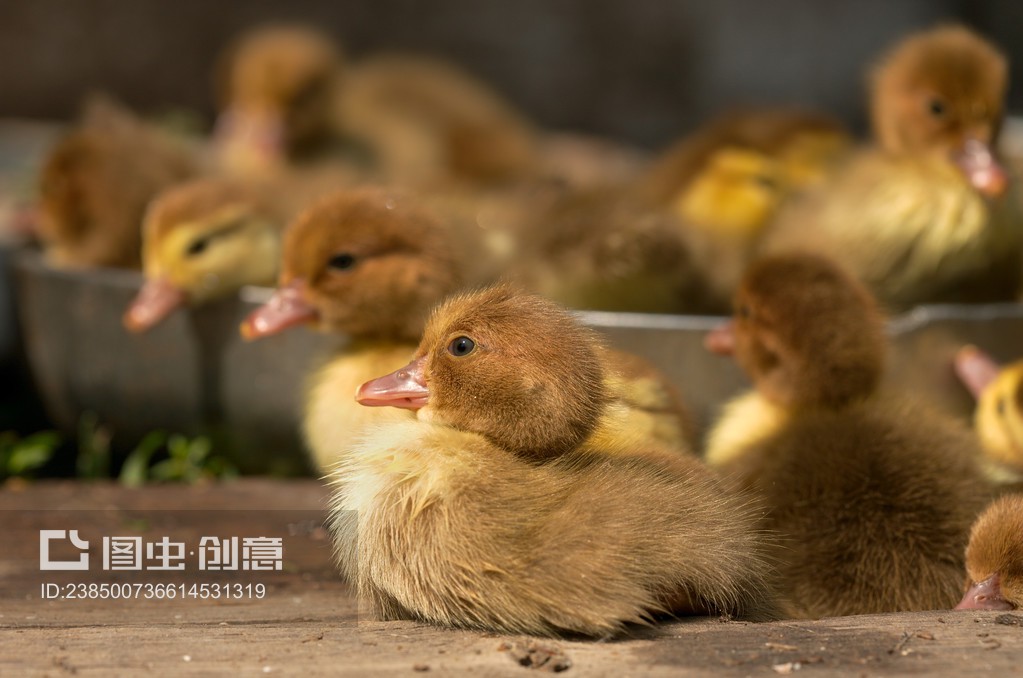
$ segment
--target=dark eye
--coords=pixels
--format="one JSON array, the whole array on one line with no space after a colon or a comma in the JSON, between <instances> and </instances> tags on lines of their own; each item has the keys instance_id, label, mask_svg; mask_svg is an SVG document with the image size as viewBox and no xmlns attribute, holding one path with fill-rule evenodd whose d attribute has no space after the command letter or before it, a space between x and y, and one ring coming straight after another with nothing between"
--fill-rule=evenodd
<instances>
[{"instance_id":1,"label":"dark eye","mask_svg":"<svg viewBox=\"0 0 1023 678\"><path fill-rule=\"evenodd\" d=\"M189 244L186 250L187 256L191 257L196 256L204 252L208 248L209 240L204 238L196 240Z\"/></svg>"},{"instance_id":2,"label":"dark eye","mask_svg":"<svg viewBox=\"0 0 1023 678\"><path fill-rule=\"evenodd\" d=\"M945 103L942 100L934 98L928 102L928 111L935 117L941 117L945 115L946 109Z\"/></svg>"},{"instance_id":3,"label":"dark eye","mask_svg":"<svg viewBox=\"0 0 1023 678\"><path fill-rule=\"evenodd\" d=\"M997 413L1002 416L1004 416L1006 407L1005 397L998 398L996 405Z\"/></svg>"},{"instance_id":4,"label":"dark eye","mask_svg":"<svg viewBox=\"0 0 1023 678\"><path fill-rule=\"evenodd\" d=\"M750 308L746 305L740 305L737 309L737 315L742 318L746 319L750 317Z\"/></svg>"},{"instance_id":5,"label":"dark eye","mask_svg":"<svg viewBox=\"0 0 1023 678\"><path fill-rule=\"evenodd\" d=\"M333 256L328 262L329 267L339 270L346 270L352 268L356 262L354 255L347 253L341 253Z\"/></svg>"},{"instance_id":6,"label":"dark eye","mask_svg":"<svg viewBox=\"0 0 1023 678\"><path fill-rule=\"evenodd\" d=\"M475 344L473 340L465 336L460 336L451 341L448 347L449 352L456 357L463 357L471 353L475 348Z\"/></svg>"}]
</instances>

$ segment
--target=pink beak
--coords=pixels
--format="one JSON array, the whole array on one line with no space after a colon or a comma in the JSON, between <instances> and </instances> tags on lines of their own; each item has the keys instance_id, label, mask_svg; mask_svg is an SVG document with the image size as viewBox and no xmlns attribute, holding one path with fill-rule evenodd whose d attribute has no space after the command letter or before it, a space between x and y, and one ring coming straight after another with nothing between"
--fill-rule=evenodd
<instances>
[{"instance_id":1,"label":"pink beak","mask_svg":"<svg viewBox=\"0 0 1023 678\"><path fill-rule=\"evenodd\" d=\"M124 315L123 322L125 328L132 332L138 333L146 331L160 322L176 309L186 304L187 298L185 293L169 281L163 278L154 278L146 281Z\"/></svg>"},{"instance_id":2,"label":"pink beak","mask_svg":"<svg viewBox=\"0 0 1023 678\"><path fill-rule=\"evenodd\" d=\"M414 360L406 366L392 373L367 382L361 385L356 394L356 401L365 406L376 407L387 406L417 410L427 405L430 393L423 374L426 356Z\"/></svg>"},{"instance_id":3,"label":"pink beak","mask_svg":"<svg viewBox=\"0 0 1023 678\"><path fill-rule=\"evenodd\" d=\"M960 379L975 398L979 399L988 386L997 378L1001 367L988 355L974 346L965 346L958 351L954 359L954 368Z\"/></svg>"},{"instance_id":4,"label":"pink beak","mask_svg":"<svg viewBox=\"0 0 1023 678\"><path fill-rule=\"evenodd\" d=\"M1010 610L1015 608L1001 596L999 575L996 573L981 582L975 584L968 589L960 603L954 608L958 610Z\"/></svg>"},{"instance_id":5,"label":"pink beak","mask_svg":"<svg viewBox=\"0 0 1023 678\"><path fill-rule=\"evenodd\" d=\"M970 138L966 140L961 149L953 154L953 160L976 190L988 197L995 198L1003 194L1008 185L1008 176L1005 170L995 158L991 150L990 146L979 140Z\"/></svg>"},{"instance_id":6,"label":"pink beak","mask_svg":"<svg viewBox=\"0 0 1023 678\"><path fill-rule=\"evenodd\" d=\"M316 320L319 316L318 311L306 301L304 293L305 283L303 279L297 278L276 290L271 299L250 314L242 324L240 330L244 339L253 340L275 334L289 328Z\"/></svg>"},{"instance_id":7,"label":"pink beak","mask_svg":"<svg viewBox=\"0 0 1023 678\"><path fill-rule=\"evenodd\" d=\"M707 334L704 339L704 347L709 351L722 356L730 356L734 354L735 346L735 342L734 321L729 321L724 324L714 329Z\"/></svg>"}]
</instances>

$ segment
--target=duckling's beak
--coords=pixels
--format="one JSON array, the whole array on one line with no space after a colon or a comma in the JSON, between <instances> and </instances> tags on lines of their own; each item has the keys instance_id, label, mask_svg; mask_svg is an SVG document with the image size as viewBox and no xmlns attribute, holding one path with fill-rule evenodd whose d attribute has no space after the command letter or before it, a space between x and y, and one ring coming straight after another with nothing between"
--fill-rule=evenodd
<instances>
[{"instance_id":1,"label":"duckling's beak","mask_svg":"<svg viewBox=\"0 0 1023 678\"><path fill-rule=\"evenodd\" d=\"M1000 369L997 363L989 356L979 349L973 346L965 346L958 351L954 359L954 368L959 378L975 398L979 399L988 386L995 380L999 373Z\"/></svg>"},{"instance_id":2,"label":"duckling's beak","mask_svg":"<svg viewBox=\"0 0 1023 678\"><path fill-rule=\"evenodd\" d=\"M427 405L430 393L423 375L426 357L424 356L413 361L406 366L392 373L367 382L361 385L356 394L356 401L363 405L372 407L387 406L417 410Z\"/></svg>"},{"instance_id":3,"label":"duckling's beak","mask_svg":"<svg viewBox=\"0 0 1023 678\"><path fill-rule=\"evenodd\" d=\"M165 278L154 278L146 281L124 315L122 320L125 328L132 332L139 333L146 331L160 322L177 308L183 306L187 301L187 295L179 288Z\"/></svg>"},{"instance_id":4,"label":"duckling's beak","mask_svg":"<svg viewBox=\"0 0 1023 678\"><path fill-rule=\"evenodd\" d=\"M704 338L704 347L709 351L722 356L730 356L734 354L735 346L735 339L734 324L731 320L724 324L710 331Z\"/></svg>"},{"instance_id":5,"label":"duckling's beak","mask_svg":"<svg viewBox=\"0 0 1023 678\"><path fill-rule=\"evenodd\" d=\"M954 608L958 610L976 609L991 610L1007 610L1014 609L1013 605L1008 602L1001 596L999 575L996 573L986 579L970 587L965 594L962 601Z\"/></svg>"},{"instance_id":6,"label":"duckling's beak","mask_svg":"<svg viewBox=\"0 0 1023 678\"><path fill-rule=\"evenodd\" d=\"M968 138L960 149L953 153L953 161L964 174L973 187L982 194L994 199L1004 193L1008 185L1008 177L1006 171L995 158L989 145L975 138Z\"/></svg>"},{"instance_id":7,"label":"duckling's beak","mask_svg":"<svg viewBox=\"0 0 1023 678\"><path fill-rule=\"evenodd\" d=\"M241 335L247 340L253 340L275 334L291 327L307 323L320 317L318 311L306 301L304 293L305 281L299 277L276 290L271 299L250 314L242 324L240 328Z\"/></svg>"}]
</instances>

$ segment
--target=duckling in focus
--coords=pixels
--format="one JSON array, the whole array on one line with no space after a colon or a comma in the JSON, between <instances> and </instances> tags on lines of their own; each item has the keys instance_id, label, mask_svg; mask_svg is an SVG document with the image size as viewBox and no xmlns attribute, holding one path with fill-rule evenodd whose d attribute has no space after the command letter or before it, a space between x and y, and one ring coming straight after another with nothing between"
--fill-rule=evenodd
<instances>
[{"instance_id":1,"label":"duckling in focus","mask_svg":"<svg viewBox=\"0 0 1023 678\"><path fill-rule=\"evenodd\" d=\"M330 39L316 30L297 26L273 25L251 30L241 36L223 55L217 73L217 88L221 111L216 125L215 144L220 164L228 173L244 176L260 176L322 154L337 137L335 109L338 83L343 64L341 56Z\"/></svg>"},{"instance_id":2,"label":"duckling in focus","mask_svg":"<svg viewBox=\"0 0 1023 678\"><path fill-rule=\"evenodd\" d=\"M133 332L143 332L155 326L177 308L187 305L196 305L232 294L245 285L271 285L276 276L280 253L280 234L286 218L281 209L259 186L219 178L203 178L174 187L160 194L152 203L144 222L143 270L146 281L123 317L125 328Z\"/></svg>"},{"instance_id":3,"label":"duckling in focus","mask_svg":"<svg viewBox=\"0 0 1023 678\"><path fill-rule=\"evenodd\" d=\"M997 499L979 517L972 528L966 554L966 565L968 576L968 589L955 609L1015 610L1023 607L1023 495L1011 494Z\"/></svg>"},{"instance_id":4,"label":"duckling in focus","mask_svg":"<svg viewBox=\"0 0 1023 678\"><path fill-rule=\"evenodd\" d=\"M975 347L968 346L961 349L955 357L955 368L960 378L978 401L974 418L974 426L984 452L982 463L985 473L992 482L1002 485L1023 482L1023 360L1001 368L992 358Z\"/></svg>"},{"instance_id":5,"label":"duckling in focus","mask_svg":"<svg viewBox=\"0 0 1023 678\"><path fill-rule=\"evenodd\" d=\"M969 529L989 491L975 462L979 453L973 436L953 423L907 399L879 391L886 347L880 314L866 289L835 263L815 255L795 254L764 258L749 269L736 296L734 323L708 336L709 348L732 354L755 385L755 393L728 407L710 437L708 461L764 502L767 513L762 528L778 534L781 590L787 614L806 618L952 607L961 594L963 556Z\"/></svg>"},{"instance_id":6,"label":"duckling in focus","mask_svg":"<svg viewBox=\"0 0 1023 678\"><path fill-rule=\"evenodd\" d=\"M329 521L341 569L384 619L417 619L443 625L513 633L607 637L621 633L628 624L646 624L659 613L761 615L771 609L765 593L769 571L755 524L757 509L730 494L697 460L649 446L641 450L609 450L586 446L609 400L598 350L591 333L551 302L500 287L449 299L433 313L411 364L361 386L357 397L363 404L415 410L418 420L381 427L340 463L332 478L336 491ZM601 527L597 540L582 525Z\"/></svg>"},{"instance_id":7,"label":"duckling in focus","mask_svg":"<svg viewBox=\"0 0 1023 678\"><path fill-rule=\"evenodd\" d=\"M827 253L842 260L873 289L887 309L900 310L922 303L1008 300L1015 298L1020 286L1020 252L1023 247L1023 226L1018 199L1005 194L1018 189L995 156L1007 84L1007 60L990 43L964 27L946 26L915 34L902 41L876 66L871 83L872 119L877 146L859 151L821 187L781 212L777 224L765 234L763 252L805 249Z\"/></svg>"},{"instance_id":8,"label":"duckling in focus","mask_svg":"<svg viewBox=\"0 0 1023 678\"><path fill-rule=\"evenodd\" d=\"M148 201L161 190L195 175L199 169L197 155L182 142L172 138L154 126L145 123L117 104L104 98L89 100L82 121L52 148L43 162L40 179L37 232L43 244L47 259L52 265L64 268L111 267L138 268L140 263L141 225Z\"/></svg>"}]
</instances>

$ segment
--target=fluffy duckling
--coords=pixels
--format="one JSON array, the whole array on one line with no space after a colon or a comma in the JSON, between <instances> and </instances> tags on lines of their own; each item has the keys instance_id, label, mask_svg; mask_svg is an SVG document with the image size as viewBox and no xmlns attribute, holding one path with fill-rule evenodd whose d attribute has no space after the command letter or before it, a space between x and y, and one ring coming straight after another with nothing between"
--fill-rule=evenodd
<instances>
[{"instance_id":1,"label":"fluffy duckling","mask_svg":"<svg viewBox=\"0 0 1023 678\"><path fill-rule=\"evenodd\" d=\"M1023 607L1023 495L1011 494L999 498L986 509L973 525L966 553L966 565L968 576L968 588L956 609L1012 610Z\"/></svg>"},{"instance_id":2,"label":"fluffy duckling","mask_svg":"<svg viewBox=\"0 0 1023 678\"><path fill-rule=\"evenodd\" d=\"M369 423L403 418L400 412L366 410L356 405L351 397L364 381L405 364L414 350L430 308L464 284L465 264L457 242L440 219L409 195L374 187L337 192L321 199L299 215L286 231L278 290L270 301L247 318L241 333L249 340L267 336L297 325L312 325L319 330L349 335L353 341L312 376L307 390L303 431L315 465L325 471L345 452Z\"/></svg>"},{"instance_id":3,"label":"fluffy duckling","mask_svg":"<svg viewBox=\"0 0 1023 678\"><path fill-rule=\"evenodd\" d=\"M959 351L955 359L955 367L960 378L978 401L974 418L974 426L983 448L983 467L989 479L997 484L1009 484L1023 482L1023 360L1001 368L991 357L974 347L968 346Z\"/></svg>"},{"instance_id":4,"label":"fluffy duckling","mask_svg":"<svg viewBox=\"0 0 1023 678\"><path fill-rule=\"evenodd\" d=\"M881 318L867 290L830 260L807 254L767 257L750 267L736 296L734 324L711 335L707 343L720 352L731 352L755 385L755 393L728 407L711 436L707 460L764 501L767 512L763 527L778 535L781 589L786 611L797 618L948 608L960 597L964 551L971 522L980 509L987 490L976 464L976 443L967 431L907 400L878 392L886 347Z\"/></svg>"},{"instance_id":5,"label":"fluffy duckling","mask_svg":"<svg viewBox=\"0 0 1023 678\"><path fill-rule=\"evenodd\" d=\"M404 184L423 185L452 178L482 184L508 181L530 176L536 171L538 149L534 131L524 117L494 91L453 65L427 58L398 55L381 55L361 61L347 69L340 98L339 113L344 132L367 144L377 155L383 174L389 181Z\"/></svg>"},{"instance_id":6,"label":"fluffy duckling","mask_svg":"<svg viewBox=\"0 0 1023 678\"><path fill-rule=\"evenodd\" d=\"M226 52L218 69L217 87L221 110L216 126L215 141L221 165L229 172L244 175L259 175L317 154L330 144L336 133L335 108L338 80L342 67L342 58L330 39L314 30L296 26L274 25L255 29L243 34Z\"/></svg>"},{"instance_id":7,"label":"fluffy duckling","mask_svg":"<svg viewBox=\"0 0 1023 678\"><path fill-rule=\"evenodd\" d=\"M517 242L517 258L512 261L512 276L526 288L568 306L582 309L663 313L696 312L713 309L706 283L707 244L698 233L687 231L671 213L636 200L627 191L610 189L586 190L556 190L535 200L515 225L513 236Z\"/></svg>"},{"instance_id":8,"label":"fluffy duckling","mask_svg":"<svg viewBox=\"0 0 1023 678\"><path fill-rule=\"evenodd\" d=\"M280 253L280 232L286 219L280 207L258 186L220 178L203 178L174 187L160 194L149 207L144 224L143 269L146 281L123 317L124 327L133 332L147 331L176 309L187 304L196 305L234 293L245 285L272 284L276 276Z\"/></svg>"},{"instance_id":9,"label":"fluffy duckling","mask_svg":"<svg viewBox=\"0 0 1023 678\"><path fill-rule=\"evenodd\" d=\"M906 309L920 303L1006 300L1014 298L1020 283L1020 251L1023 246L1023 227L1017 200L1004 195L1010 187L1006 172L995 157L1007 83L1007 61L991 44L964 27L946 26L918 33L905 39L880 61L871 80L872 117L877 146L857 153L819 189L782 212L777 225L765 235L764 251L810 248L842 259L892 309Z\"/></svg>"},{"instance_id":10,"label":"fluffy duckling","mask_svg":"<svg viewBox=\"0 0 1023 678\"><path fill-rule=\"evenodd\" d=\"M575 634L605 638L663 612L749 614L765 611L764 589L769 569L760 555L760 537L754 528L756 509L733 496L696 460L653 448L621 454L586 447L610 395L605 391L600 357L592 335L552 303L500 287L450 299L433 313L411 364L362 386L357 397L363 404L415 410L418 420L380 428L339 465L332 479L336 489L329 521L341 569L383 618L417 619L450 626L542 635ZM579 525L601 526L598 540Z\"/></svg>"},{"instance_id":11,"label":"fluffy duckling","mask_svg":"<svg viewBox=\"0 0 1023 678\"><path fill-rule=\"evenodd\" d=\"M795 109L754 109L732 112L711 121L700 129L669 147L637 181L636 190L646 199L656 204L676 206L687 219L702 217L701 222L712 228L720 222L728 230L741 225L745 230L762 226L779 199L768 201L763 197L746 196L739 189L744 183L751 192L757 182L779 194L785 189L806 187L820 181L850 147L850 138L843 125L828 116ZM731 191L707 195L699 201L685 197L686 192L707 172L712 177L720 173L724 184L732 187ZM738 207L732 201L741 195L745 205Z\"/></svg>"},{"instance_id":12,"label":"fluffy duckling","mask_svg":"<svg viewBox=\"0 0 1023 678\"><path fill-rule=\"evenodd\" d=\"M54 265L62 267L115 267L138 268L140 261L141 225L147 204L158 192L195 174L199 170L195 154L182 143L138 119L128 111L105 99L94 99L88 103L82 122L55 145L43 162L40 180L37 232L44 246L47 259Z\"/></svg>"}]
</instances>

